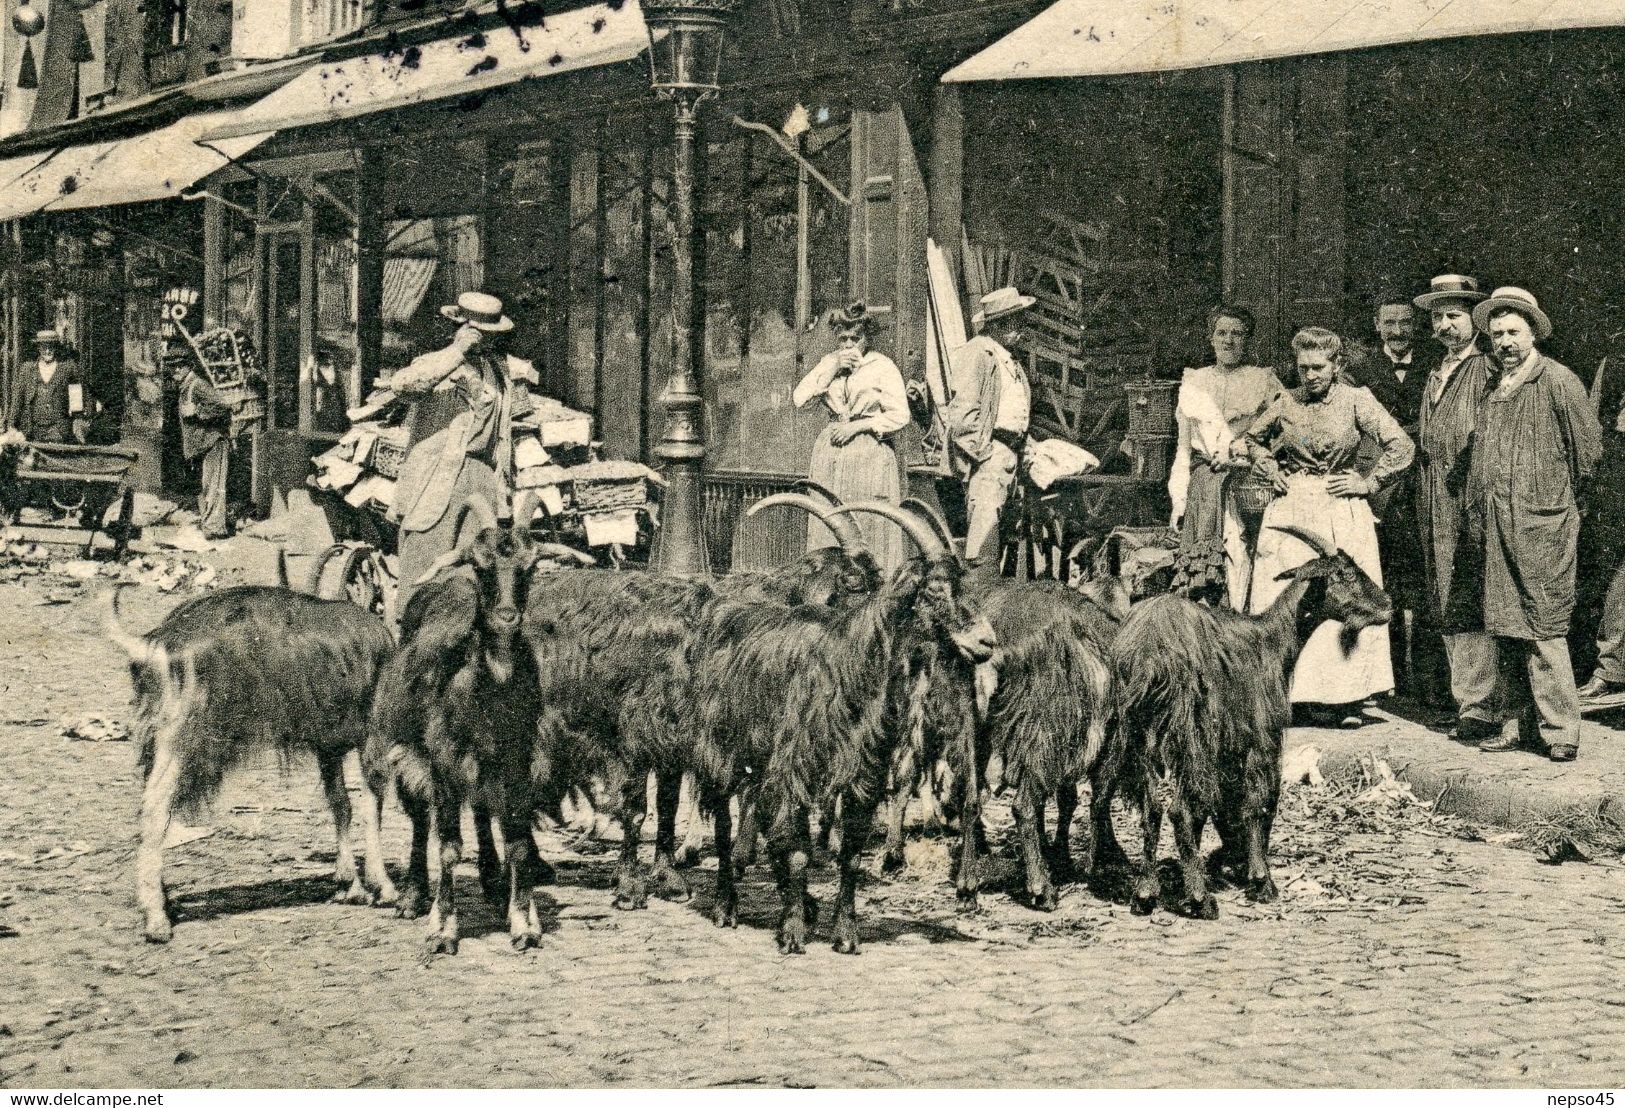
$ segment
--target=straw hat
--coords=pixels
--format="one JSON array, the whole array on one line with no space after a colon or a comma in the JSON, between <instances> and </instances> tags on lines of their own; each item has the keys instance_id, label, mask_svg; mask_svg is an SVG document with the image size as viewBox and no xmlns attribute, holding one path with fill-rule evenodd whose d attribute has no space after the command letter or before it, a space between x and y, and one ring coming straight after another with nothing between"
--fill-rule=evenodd
<instances>
[{"instance_id":1,"label":"straw hat","mask_svg":"<svg viewBox=\"0 0 1625 1108\"><path fill-rule=\"evenodd\" d=\"M1457 302L1472 303L1484 299L1485 294L1479 291L1479 284L1474 277L1456 274L1444 274L1433 278L1428 292L1414 298L1412 302L1418 308L1428 311L1446 302Z\"/></svg>"},{"instance_id":2,"label":"straw hat","mask_svg":"<svg viewBox=\"0 0 1625 1108\"><path fill-rule=\"evenodd\" d=\"M514 329L514 322L503 313L503 303L498 297L480 292L466 292L459 295L456 305L442 306L440 312L448 319L488 332L505 332Z\"/></svg>"},{"instance_id":3,"label":"straw hat","mask_svg":"<svg viewBox=\"0 0 1625 1108\"><path fill-rule=\"evenodd\" d=\"M972 316L973 325L981 325L1011 314L1025 310L1037 302L1035 297L1023 295L1014 287L1003 287L981 297L978 308Z\"/></svg>"},{"instance_id":4,"label":"straw hat","mask_svg":"<svg viewBox=\"0 0 1625 1108\"><path fill-rule=\"evenodd\" d=\"M1508 308L1523 316L1531 324L1537 341L1547 339L1552 334L1552 325L1547 315L1543 312L1534 296L1522 288L1507 286L1498 288L1485 300L1473 308L1473 322L1480 331L1488 333L1491 314L1500 308Z\"/></svg>"},{"instance_id":5,"label":"straw hat","mask_svg":"<svg viewBox=\"0 0 1625 1108\"><path fill-rule=\"evenodd\" d=\"M37 331L33 341L37 344L59 344L61 341L61 336L57 330L48 328Z\"/></svg>"}]
</instances>

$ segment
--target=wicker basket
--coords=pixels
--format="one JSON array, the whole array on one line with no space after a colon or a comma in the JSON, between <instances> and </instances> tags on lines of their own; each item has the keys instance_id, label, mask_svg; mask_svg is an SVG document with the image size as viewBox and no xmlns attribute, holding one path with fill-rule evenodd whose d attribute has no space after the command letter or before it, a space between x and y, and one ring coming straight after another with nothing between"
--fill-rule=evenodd
<instances>
[{"instance_id":1,"label":"wicker basket","mask_svg":"<svg viewBox=\"0 0 1625 1108\"><path fill-rule=\"evenodd\" d=\"M1125 384L1124 389L1128 396L1129 432L1130 436L1172 436L1175 432L1175 408L1179 383L1172 381L1143 380Z\"/></svg>"},{"instance_id":2,"label":"wicker basket","mask_svg":"<svg viewBox=\"0 0 1625 1108\"><path fill-rule=\"evenodd\" d=\"M1244 516L1261 517L1277 495L1273 484L1267 480L1249 475L1235 482L1234 489L1238 512Z\"/></svg>"},{"instance_id":3,"label":"wicker basket","mask_svg":"<svg viewBox=\"0 0 1625 1108\"><path fill-rule=\"evenodd\" d=\"M650 500L647 482L640 477L627 480L595 480L577 478L573 482L575 505L583 514L645 507Z\"/></svg>"},{"instance_id":4,"label":"wicker basket","mask_svg":"<svg viewBox=\"0 0 1625 1108\"><path fill-rule=\"evenodd\" d=\"M408 452L403 447L380 437L375 443L369 463L371 469L383 476L394 479L398 477Z\"/></svg>"}]
</instances>

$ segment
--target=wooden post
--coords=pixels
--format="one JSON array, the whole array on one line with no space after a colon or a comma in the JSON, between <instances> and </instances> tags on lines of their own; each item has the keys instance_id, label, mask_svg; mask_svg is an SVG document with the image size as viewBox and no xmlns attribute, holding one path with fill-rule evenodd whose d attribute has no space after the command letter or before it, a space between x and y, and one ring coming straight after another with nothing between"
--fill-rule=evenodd
<instances>
[{"instance_id":1,"label":"wooden post","mask_svg":"<svg viewBox=\"0 0 1625 1108\"><path fill-rule=\"evenodd\" d=\"M382 176L380 172L380 148L363 145L358 151L357 178L357 213L359 221L356 231L357 250L357 350L358 388L363 398L372 387L381 370L383 329L382 302L386 230L381 211Z\"/></svg>"}]
</instances>

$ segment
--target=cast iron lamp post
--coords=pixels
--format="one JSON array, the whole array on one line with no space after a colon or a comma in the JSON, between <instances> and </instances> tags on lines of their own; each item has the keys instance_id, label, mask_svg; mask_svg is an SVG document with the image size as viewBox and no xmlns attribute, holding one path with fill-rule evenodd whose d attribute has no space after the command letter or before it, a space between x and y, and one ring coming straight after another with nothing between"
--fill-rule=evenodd
<instances>
[{"instance_id":1,"label":"cast iron lamp post","mask_svg":"<svg viewBox=\"0 0 1625 1108\"><path fill-rule=\"evenodd\" d=\"M658 570L674 574L706 574L709 567L703 528L701 466L705 451L702 423L703 401L693 369L693 259L696 119L698 102L719 92L718 74L727 25L740 0L643 0L642 9L649 32L652 85L657 94L674 105L674 135L671 201L673 216L673 369L659 399L663 412L662 438L654 453L662 460L667 482L655 563Z\"/></svg>"}]
</instances>

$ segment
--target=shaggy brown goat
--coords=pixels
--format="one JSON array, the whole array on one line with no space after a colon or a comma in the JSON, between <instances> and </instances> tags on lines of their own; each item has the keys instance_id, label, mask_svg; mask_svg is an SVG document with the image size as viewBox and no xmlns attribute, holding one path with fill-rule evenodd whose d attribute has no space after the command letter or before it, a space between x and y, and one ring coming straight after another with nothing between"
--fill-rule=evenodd
<instances>
[{"instance_id":1,"label":"shaggy brown goat","mask_svg":"<svg viewBox=\"0 0 1625 1108\"><path fill-rule=\"evenodd\" d=\"M1289 679L1303 642L1322 621L1340 621L1347 636L1391 618L1390 598L1349 557L1322 538L1296 528L1280 528L1304 541L1316 555L1281 577L1292 581L1264 614L1250 616L1172 596L1155 597L1133 607L1112 647L1121 711L1118 734L1098 768L1091 806L1094 831L1109 825L1112 785L1141 812L1144 837L1143 860L1131 906L1140 915L1155 910L1160 896L1156 859L1163 812L1171 816L1184 878L1184 909L1199 918L1215 919L1218 905L1208 890L1200 843L1207 820L1212 819L1221 839L1220 862L1245 866L1248 899L1268 902L1278 895L1266 861L1279 796L1282 735L1290 720Z\"/></svg>"},{"instance_id":2,"label":"shaggy brown goat","mask_svg":"<svg viewBox=\"0 0 1625 1108\"><path fill-rule=\"evenodd\" d=\"M396 894L381 860L378 797L364 807L366 883L358 877L350 839L351 812L342 769L345 755L362 744L374 682L393 645L383 621L348 602L318 599L282 588L239 586L190 600L173 609L154 630L139 636L123 629L118 614L119 585L105 595L106 634L127 653L134 692L135 731L144 786L136 873L137 895L148 941L165 942L173 935L162 878L163 843L173 815L193 816L215 796L225 775L255 753L275 752L285 763L304 749L315 753L336 829L338 898L357 903L393 902Z\"/></svg>"},{"instance_id":3,"label":"shaggy brown goat","mask_svg":"<svg viewBox=\"0 0 1625 1108\"><path fill-rule=\"evenodd\" d=\"M839 508L836 514L867 511L896 521L922 551L864 603L844 609L719 601L707 613L707 629L696 653L695 694L701 724L698 772L715 818L718 860L715 920L721 926L734 926L737 916L728 797L745 790L754 794L781 898L778 944L782 953L802 953L816 905L806 891L812 845L807 824L812 807L841 808L840 889L833 928L835 950L855 954L858 948L855 906L858 855L867 839L898 733L888 723L905 717L915 677L909 662L920 643L938 643L962 653L972 665L987 660L996 644L991 627L961 597L961 564L921 520L888 503L872 502Z\"/></svg>"}]
</instances>

